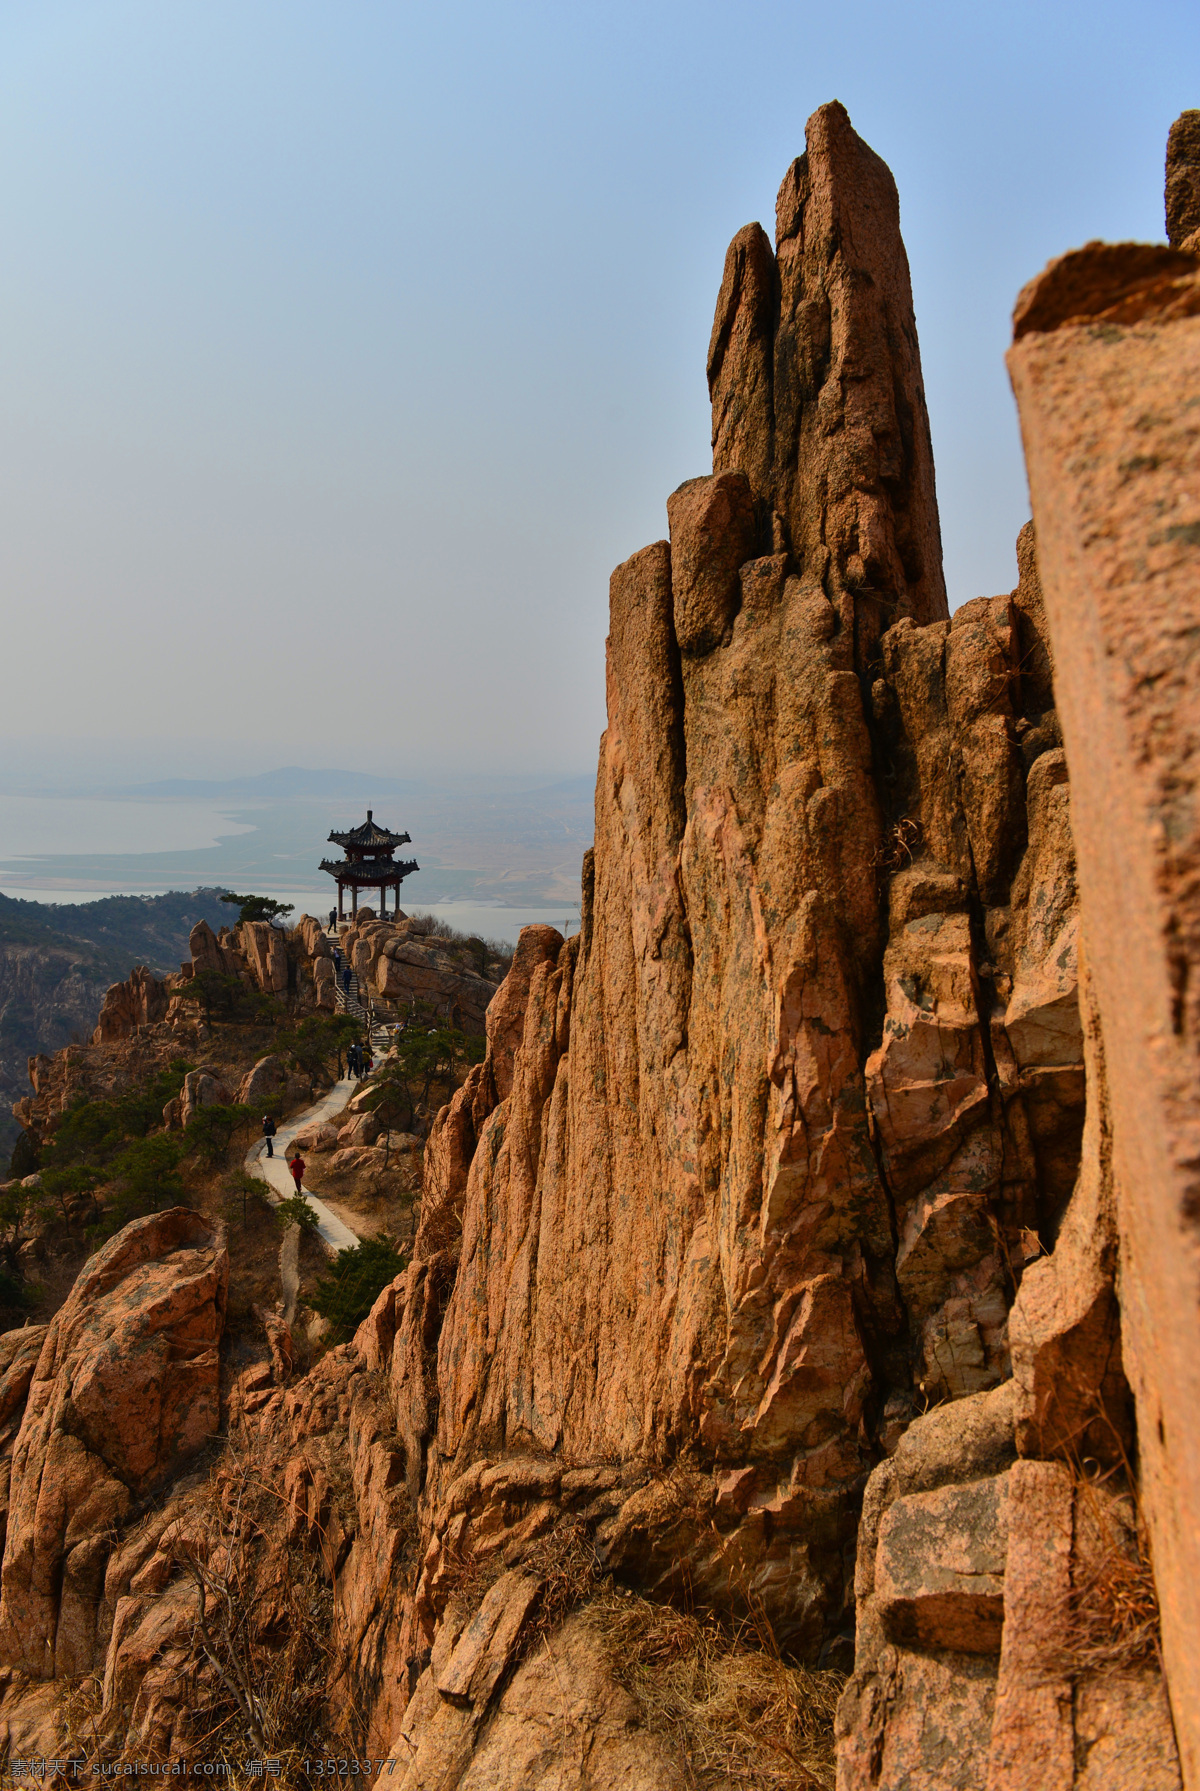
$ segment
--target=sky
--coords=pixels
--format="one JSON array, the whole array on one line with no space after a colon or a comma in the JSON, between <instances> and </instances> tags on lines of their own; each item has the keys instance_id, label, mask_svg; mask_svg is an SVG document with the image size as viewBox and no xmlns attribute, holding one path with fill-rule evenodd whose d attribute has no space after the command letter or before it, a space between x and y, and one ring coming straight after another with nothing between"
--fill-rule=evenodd
<instances>
[{"instance_id":1,"label":"sky","mask_svg":"<svg viewBox=\"0 0 1200 1791\"><path fill-rule=\"evenodd\" d=\"M5 670L0 767L54 754L92 776L252 773L285 763L368 766L397 776L445 770L573 775L593 769L601 729L608 573L665 528L665 497L710 464L705 354L727 241L752 218L772 228L775 191L815 107L836 96L897 178L923 352L951 604L1015 584L1014 536L1028 513L1015 413L1002 361L1015 293L1051 257L1094 237L1161 239L1165 133L1180 109L1200 103L1200 6L1155 1L897 5L891 0L485 4L478 0L5 0L0 10L0 572Z\"/></svg>"}]
</instances>

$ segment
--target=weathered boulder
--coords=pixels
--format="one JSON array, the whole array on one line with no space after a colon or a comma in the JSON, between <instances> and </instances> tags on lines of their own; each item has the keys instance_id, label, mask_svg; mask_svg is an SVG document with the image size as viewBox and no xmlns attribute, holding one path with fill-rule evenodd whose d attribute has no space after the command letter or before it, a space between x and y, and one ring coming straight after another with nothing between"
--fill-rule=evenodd
<instances>
[{"instance_id":1,"label":"weathered boulder","mask_svg":"<svg viewBox=\"0 0 1200 1791\"><path fill-rule=\"evenodd\" d=\"M289 982L288 959L285 934L268 922L247 922L240 923L237 932L238 946L259 989L265 993L278 995L287 992Z\"/></svg>"},{"instance_id":2,"label":"weathered boulder","mask_svg":"<svg viewBox=\"0 0 1200 1791\"><path fill-rule=\"evenodd\" d=\"M687 481L667 500L672 545L672 580L674 628L682 653L707 653L722 639L740 603L739 568L756 555L757 528L753 490L744 473L733 471Z\"/></svg>"},{"instance_id":3,"label":"weathered boulder","mask_svg":"<svg viewBox=\"0 0 1200 1791\"><path fill-rule=\"evenodd\" d=\"M30 1381L22 1420L12 1448L7 1531L0 1580L0 1647L4 1658L36 1678L85 1673L94 1663L97 1615L113 1531L136 1501L154 1489L216 1430L218 1419L218 1347L223 1325L228 1261L223 1234L186 1208L177 1208L130 1224L89 1261L46 1333Z\"/></svg>"},{"instance_id":4,"label":"weathered boulder","mask_svg":"<svg viewBox=\"0 0 1200 1791\"><path fill-rule=\"evenodd\" d=\"M253 1104L271 1099L286 1090L288 1079L288 1065L284 1058L276 1054L270 1054L258 1060L250 1071L241 1079L236 1092L236 1101L241 1104Z\"/></svg>"},{"instance_id":5,"label":"weathered boulder","mask_svg":"<svg viewBox=\"0 0 1200 1791\"><path fill-rule=\"evenodd\" d=\"M321 921L307 914L300 916L293 931L298 938L306 957L313 961L314 973L319 963L328 961L332 968L332 947Z\"/></svg>"},{"instance_id":6,"label":"weathered boulder","mask_svg":"<svg viewBox=\"0 0 1200 1791\"><path fill-rule=\"evenodd\" d=\"M189 947L192 975L207 973L221 975L227 974L229 968L225 954L216 935L206 921L201 920L192 928L189 938Z\"/></svg>"},{"instance_id":7,"label":"weathered boulder","mask_svg":"<svg viewBox=\"0 0 1200 1791\"><path fill-rule=\"evenodd\" d=\"M314 995L317 1007L332 1012L336 1007L336 974L332 959L328 957L319 957L313 962Z\"/></svg>"},{"instance_id":8,"label":"weathered boulder","mask_svg":"<svg viewBox=\"0 0 1200 1791\"><path fill-rule=\"evenodd\" d=\"M306 1186L316 1192L351 1198L379 1199L415 1192L420 1184L421 1143L410 1135L394 1133L388 1149L383 1144L341 1146L323 1155L306 1173Z\"/></svg>"},{"instance_id":9,"label":"weathered boulder","mask_svg":"<svg viewBox=\"0 0 1200 1791\"><path fill-rule=\"evenodd\" d=\"M404 1715L387 1769L396 1769L398 1791L421 1791L429 1785L456 1782L510 1791L535 1784L583 1783L573 1771L569 1780L562 1776L558 1764L576 1756L586 1759L586 1783L629 1791L672 1791L679 1782L679 1765L670 1747L644 1728L636 1701L614 1681L599 1634L582 1618L573 1619L556 1635L552 1649L533 1649L520 1659L521 1629L535 1604L538 1584L509 1572L491 1588L476 1619L464 1626L461 1616L444 1624L431 1660ZM489 1705L490 1694L511 1664L518 1663L500 1697Z\"/></svg>"},{"instance_id":10,"label":"weathered boulder","mask_svg":"<svg viewBox=\"0 0 1200 1791\"><path fill-rule=\"evenodd\" d=\"M201 1066L185 1075L179 1099L179 1123L185 1128L196 1112L205 1107L228 1104L232 1099L232 1093L227 1083L209 1067Z\"/></svg>"},{"instance_id":11,"label":"weathered boulder","mask_svg":"<svg viewBox=\"0 0 1200 1791\"><path fill-rule=\"evenodd\" d=\"M125 982L112 985L105 994L93 1043L100 1044L127 1036L141 1026L150 1025L163 1018L166 1013L169 999L166 987L146 967L136 967Z\"/></svg>"},{"instance_id":12,"label":"weathered boulder","mask_svg":"<svg viewBox=\"0 0 1200 1791\"><path fill-rule=\"evenodd\" d=\"M377 956L371 954L359 976L372 977L377 992L387 1000L405 1003L416 1001L428 1004L451 1023L474 1032L481 1031L487 1010L498 986L469 971L437 950L436 946L412 937L384 941ZM371 941L362 941L362 951L370 953Z\"/></svg>"},{"instance_id":13,"label":"weathered boulder","mask_svg":"<svg viewBox=\"0 0 1200 1791\"><path fill-rule=\"evenodd\" d=\"M359 1145L369 1146L374 1144L386 1129L377 1112L368 1110L357 1114L337 1131L337 1142L339 1147L347 1147Z\"/></svg>"},{"instance_id":14,"label":"weathered boulder","mask_svg":"<svg viewBox=\"0 0 1200 1791\"><path fill-rule=\"evenodd\" d=\"M315 1122L295 1133L294 1141L296 1147L304 1153L309 1154L315 1152L329 1151L337 1148L339 1138L338 1127L324 1122Z\"/></svg>"}]
</instances>

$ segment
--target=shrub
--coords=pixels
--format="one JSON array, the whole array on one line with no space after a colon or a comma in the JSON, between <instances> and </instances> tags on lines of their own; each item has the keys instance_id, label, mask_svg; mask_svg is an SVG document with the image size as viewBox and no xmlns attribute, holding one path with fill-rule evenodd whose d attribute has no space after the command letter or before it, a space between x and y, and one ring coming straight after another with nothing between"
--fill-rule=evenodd
<instances>
[{"instance_id":1,"label":"shrub","mask_svg":"<svg viewBox=\"0 0 1200 1791\"><path fill-rule=\"evenodd\" d=\"M238 923L273 921L293 912L294 904L284 904L272 898L254 894L240 895L230 892L219 897L223 903L237 905L239 909Z\"/></svg>"},{"instance_id":2,"label":"shrub","mask_svg":"<svg viewBox=\"0 0 1200 1791\"><path fill-rule=\"evenodd\" d=\"M244 1105L213 1104L199 1108L193 1113L183 1134L188 1152L194 1151L203 1161L213 1167L224 1163L234 1136L238 1128L249 1123L253 1117L251 1109Z\"/></svg>"},{"instance_id":3,"label":"shrub","mask_svg":"<svg viewBox=\"0 0 1200 1791\"><path fill-rule=\"evenodd\" d=\"M315 1290L308 1303L347 1336L367 1316L379 1295L406 1267L405 1260L391 1240L382 1236L365 1239L357 1246L340 1252L327 1272L320 1277Z\"/></svg>"},{"instance_id":4,"label":"shrub","mask_svg":"<svg viewBox=\"0 0 1200 1791\"><path fill-rule=\"evenodd\" d=\"M294 1195L279 1203L273 1210L276 1222L285 1231L295 1224L301 1228L302 1233L311 1233L316 1232L319 1222L317 1214L311 1205L300 1195Z\"/></svg>"},{"instance_id":5,"label":"shrub","mask_svg":"<svg viewBox=\"0 0 1200 1791\"><path fill-rule=\"evenodd\" d=\"M330 1068L340 1057L353 1039L359 1036L360 1029L357 1021L347 1014L340 1013L333 1015L311 1015L279 1032L275 1048L289 1055L298 1068L313 1077Z\"/></svg>"},{"instance_id":6,"label":"shrub","mask_svg":"<svg viewBox=\"0 0 1200 1791\"><path fill-rule=\"evenodd\" d=\"M37 1171L40 1160L40 1147L35 1134L22 1130L18 1136L14 1144L10 1162L10 1176L15 1179L21 1179Z\"/></svg>"},{"instance_id":7,"label":"shrub","mask_svg":"<svg viewBox=\"0 0 1200 1791\"><path fill-rule=\"evenodd\" d=\"M183 1190L182 1182L177 1173L183 1150L181 1142L166 1133L159 1134L134 1140L116 1158L112 1166L113 1172L133 1195L151 1203L156 1207L173 1203L181 1197Z\"/></svg>"}]
</instances>

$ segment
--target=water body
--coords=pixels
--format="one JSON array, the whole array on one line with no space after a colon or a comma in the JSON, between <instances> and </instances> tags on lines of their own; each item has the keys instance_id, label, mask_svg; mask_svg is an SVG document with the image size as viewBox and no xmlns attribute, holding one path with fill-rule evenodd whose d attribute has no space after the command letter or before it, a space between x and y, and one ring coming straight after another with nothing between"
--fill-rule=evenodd
<instances>
[{"instance_id":1,"label":"water body","mask_svg":"<svg viewBox=\"0 0 1200 1791\"><path fill-rule=\"evenodd\" d=\"M208 804L162 800L135 800L33 796L0 794L0 866L15 870L17 861L46 855L127 854L197 850L218 845L222 839L255 831L252 822L235 820L230 813Z\"/></svg>"},{"instance_id":2,"label":"water body","mask_svg":"<svg viewBox=\"0 0 1200 1791\"><path fill-rule=\"evenodd\" d=\"M334 884L316 868L330 852L328 832L360 821L345 802L294 800L246 805L159 796L113 798L0 794L0 891L11 896L58 903L91 900L107 894L152 894L214 886L271 896L301 911L325 916L336 899ZM385 822L412 832L412 853L423 867L405 882L401 894L404 912L433 912L464 932L512 941L522 925L538 923L577 930L582 852L591 839L590 799L570 788L505 795L431 793L409 799Z\"/></svg>"}]
</instances>

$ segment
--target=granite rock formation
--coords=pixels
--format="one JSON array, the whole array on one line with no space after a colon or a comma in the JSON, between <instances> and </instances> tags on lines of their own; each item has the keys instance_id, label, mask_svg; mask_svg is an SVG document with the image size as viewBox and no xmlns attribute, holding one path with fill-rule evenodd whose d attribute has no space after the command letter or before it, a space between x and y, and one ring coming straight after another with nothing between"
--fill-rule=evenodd
<instances>
[{"instance_id":1,"label":"granite rock formation","mask_svg":"<svg viewBox=\"0 0 1200 1791\"><path fill-rule=\"evenodd\" d=\"M249 1672L269 1674L297 1573L326 1588L322 1722L418 1785L669 1784L670 1767L563 1588L613 1584L762 1625L793 1658L850 1669L837 1720L841 1791L1165 1788L1194 1782L1194 1443L1194 875L1190 759L1194 436L1178 420L1192 381L1198 262L1183 248L1087 249L1054 265L1020 300L1012 365L1026 430L1037 527L1021 531L1015 589L947 611L915 320L892 178L835 103L818 111L780 192L775 246L753 225L730 245L710 348L714 463L668 500L669 533L614 572L594 850L585 857L580 935L528 927L500 990L485 995L487 1052L430 1129L412 1258L353 1338L295 1378L285 1349L230 1376L230 1451L204 1503L181 1501L164 1527L125 1537L109 1571L115 1620L87 1631L68 1668L103 1675L96 1725L111 1758L192 1746L196 1723L183 1688L213 1685L196 1629L198 1561L268 1614L243 1635ZM284 946L196 931L192 964L318 991L324 954L298 928ZM351 968L386 994L394 977L443 973L437 946L363 915L343 938ZM1114 1582L1153 1606L1137 1502L1144 1497L1164 1610L1165 1682L1147 1623L1132 1640L1110 1620ZM264 1546L241 1558L232 1524L252 1468ZM575 1693L569 1723L544 1711L566 1661Z\"/></svg>"},{"instance_id":2,"label":"granite rock formation","mask_svg":"<svg viewBox=\"0 0 1200 1791\"><path fill-rule=\"evenodd\" d=\"M89 1261L65 1304L46 1329L36 1359L21 1347L23 1333L10 1334L3 1404L24 1411L9 1456L3 1564L0 1574L0 1647L5 1661L36 1679L72 1676L91 1667L96 1655L105 1570L115 1529L145 1494L156 1490L218 1429L218 1347L222 1333L228 1265L223 1237L211 1233L195 1213L181 1207L131 1224Z\"/></svg>"},{"instance_id":3,"label":"granite rock formation","mask_svg":"<svg viewBox=\"0 0 1200 1791\"><path fill-rule=\"evenodd\" d=\"M1174 123L1168 135L1165 184L1165 209L1168 241L1173 248L1200 247L1200 110L1184 111Z\"/></svg>"},{"instance_id":4,"label":"granite rock formation","mask_svg":"<svg viewBox=\"0 0 1200 1791\"><path fill-rule=\"evenodd\" d=\"M1068 748L1077 766L1073 816L1091 980L1105 1055L1106 1101L1125 1355L1137 1402L1141 1486L1162 1609L1163 1643L1186 1782L1200 1783L1200 1562L1197 1552L1200 1458L1194 1419L1200 1386L1197 1322L1197 1221L1200 1199L1194 1140L1200 1119L1196 1064L1200 1019L1195 983L1200 927L1196 874L1200 845L1195 812L1195 738L1200 719L1200 685L1193 639L1200 620L1200 460L1192 415L1200 388L1200 254L1178 254L1168 269L1146 270L1140 245L1115 245L1103 264L1066 256L1022 295L1009 363L1021 415ZM1200 114L1192 112L1173 126L1168 153L1167 211L1173 242L1200 225ZM1075 295L1068 315L1037 303L1040 290L1069 276Z\"/></svg>"}]
</instances>

